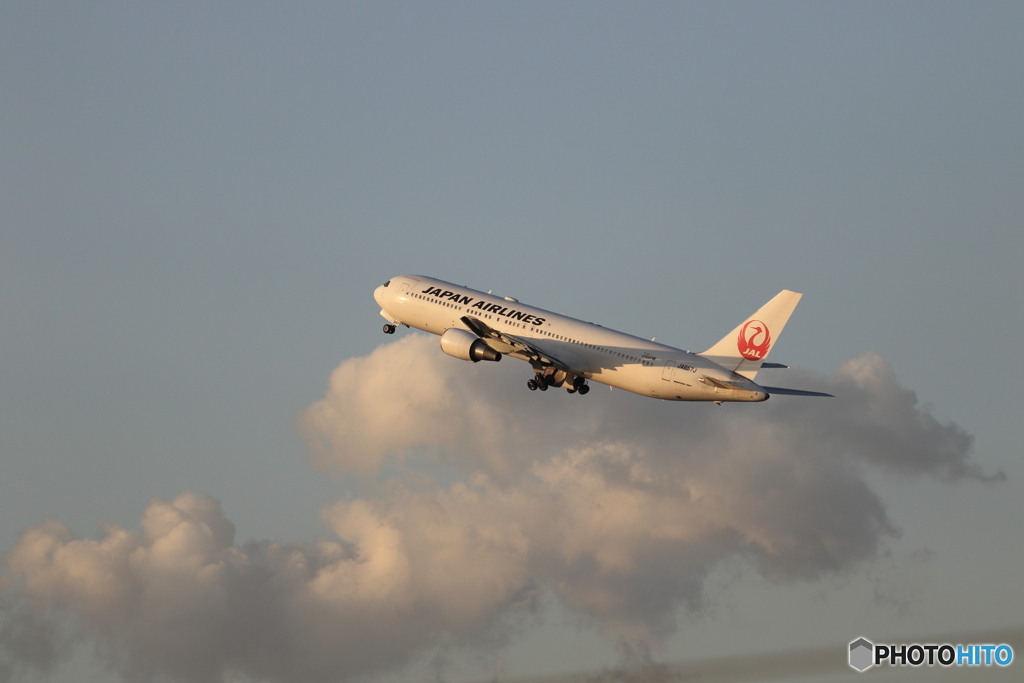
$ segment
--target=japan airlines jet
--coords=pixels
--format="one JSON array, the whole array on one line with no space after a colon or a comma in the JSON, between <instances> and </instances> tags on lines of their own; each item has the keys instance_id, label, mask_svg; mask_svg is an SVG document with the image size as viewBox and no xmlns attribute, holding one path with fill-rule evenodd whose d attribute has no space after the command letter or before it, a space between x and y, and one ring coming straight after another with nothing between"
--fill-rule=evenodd
<instances>
[{"instance_id":1,"label":"japan airlines jet","mask_svg":"<svg viewBox=\"0 0 1024 683\"><path fill-rule=\"evenodd\" d=\"M764 361L802 295L785 289L707 351L693 353L520 303L516 298L496 296L424 276L402 276L393 278L375 290L374 297L386 321L384 333L393 334L398 324L439 335L441 349L447 354L466 361L500 361L503 355L522 359L531 365L535 376L527 382L529 389L545 391L550 387L565 387L569 393L588 394L590 381L665 400L694 401L764 401L772 394L831 396L824 393L764 386L753 381L760 369L788 367Z\"/></svg>"}]
</instances>

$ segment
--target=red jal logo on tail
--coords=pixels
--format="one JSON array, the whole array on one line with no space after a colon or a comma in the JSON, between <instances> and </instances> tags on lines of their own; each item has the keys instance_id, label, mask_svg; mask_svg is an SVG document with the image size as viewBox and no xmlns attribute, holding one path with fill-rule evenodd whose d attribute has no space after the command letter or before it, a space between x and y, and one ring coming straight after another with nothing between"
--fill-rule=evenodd
<instances>
[{"instance_id":1,"label":"red jal logo on tail","mask_svg":"<svg viewBox=\"0 0 1024 683\"><path fill-rule=\"evenodd\" d=\"M761 321L752 319L746 322L741 328L737 342L739 352L745 359L754 361L759 360L767 355L771 340L770 333L766 324Z\"/></svg>"}]
</instances>

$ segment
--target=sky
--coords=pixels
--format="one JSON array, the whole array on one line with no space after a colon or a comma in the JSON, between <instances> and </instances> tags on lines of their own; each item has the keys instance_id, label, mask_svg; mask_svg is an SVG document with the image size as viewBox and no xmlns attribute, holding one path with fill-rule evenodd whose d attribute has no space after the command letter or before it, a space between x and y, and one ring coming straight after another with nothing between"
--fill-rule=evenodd
<instances>
[{"instance_id":1,"label":"sky","mask_svg":"<svg viewBox=\"0 0 1024 683\"><path fill-rule=\"evenodd\" d=\"M1024 570L1021 363L1024 220L1024 8L1018 3L174 3L12 3L0 12L0 681L456 681L548 679L641 666L721 662L719 680L742 680L733 663L839 681L850 671L783 666L861 637L899 642L974 632L1021 638ZM829 401L778 397L759 405L667 404L599 386L585 398L528 392L526 364L473 365L442 355L434 338L405 330L386 338L371 292L390 276L426 274L691 350L706 349L784 287L805 294L770 360L794 366L775 383L831 391ZM985 669L967 674L994 682L1016 672Z\"/></svg>"}]
</instances>

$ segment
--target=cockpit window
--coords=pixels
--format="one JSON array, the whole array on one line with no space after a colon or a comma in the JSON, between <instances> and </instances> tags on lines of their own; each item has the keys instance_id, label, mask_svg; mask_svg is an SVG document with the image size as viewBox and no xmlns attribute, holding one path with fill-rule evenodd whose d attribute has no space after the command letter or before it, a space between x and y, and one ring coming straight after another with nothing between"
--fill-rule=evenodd
<instances>
[{"instance_id":1,"label":"cockpit window","mask_svg":"<svg viewBox=\"0 0 1024 683\"><path fill-rule=\"evenodd\" d=\"M386 282L385 282L383 286L383 287L387 287L389 286L391 281L390 280Z\"/></svg>"}]
</instances>

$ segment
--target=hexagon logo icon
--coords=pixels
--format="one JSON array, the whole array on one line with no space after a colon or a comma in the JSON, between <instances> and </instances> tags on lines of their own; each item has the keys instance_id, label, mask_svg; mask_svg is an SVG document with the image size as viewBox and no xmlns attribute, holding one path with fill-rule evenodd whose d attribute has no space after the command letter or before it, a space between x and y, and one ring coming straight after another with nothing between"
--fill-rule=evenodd
<instances>
[{"instance_id":1,"label":"hexagon logo icon","mask_svg":"<svg viewBox=\"0 0 1024 683\"><path fill-rule=\"evenodd\" d=\"M861 673L873 665L873 643L862 637L852 641L849 645L849 665Z\"/></svg>"}]
</instances>

